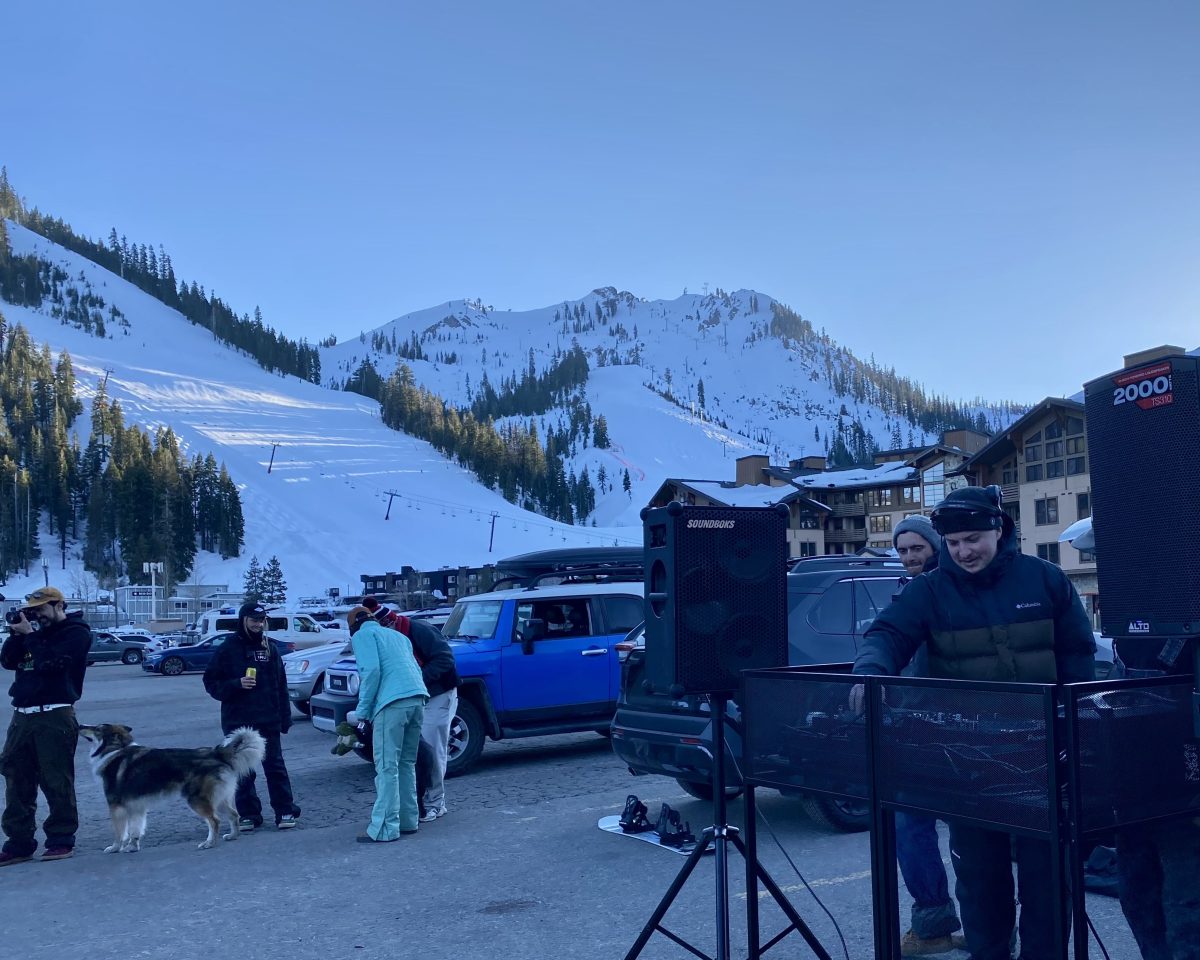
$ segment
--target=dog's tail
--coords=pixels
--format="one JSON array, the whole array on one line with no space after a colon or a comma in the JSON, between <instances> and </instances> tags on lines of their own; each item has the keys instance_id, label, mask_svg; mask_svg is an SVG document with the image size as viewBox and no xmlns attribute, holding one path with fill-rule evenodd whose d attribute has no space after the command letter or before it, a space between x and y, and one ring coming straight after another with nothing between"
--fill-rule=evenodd
<instances>
[{"instance_id":1,"label":"dog's tail","mask_svg":"<svg viewBox=\"0 0 1200 960\"><path fill-rule=\"evenodd\" d=\"M257 731L248 727L241 727L229 734L218 748L224 758L233 768L239 778L245 775L261 762L265 753L265 741Z\"/></svg>"}]
</instances>

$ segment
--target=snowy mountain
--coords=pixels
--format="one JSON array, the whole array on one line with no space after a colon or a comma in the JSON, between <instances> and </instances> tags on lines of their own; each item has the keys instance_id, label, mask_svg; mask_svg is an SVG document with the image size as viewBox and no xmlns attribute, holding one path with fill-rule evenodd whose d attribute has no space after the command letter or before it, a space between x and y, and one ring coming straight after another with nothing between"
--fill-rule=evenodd
<instances>
[{"instance_id":1,"label":"snowy mountain","mask_svg":"<svg viewBox=\"0 0 1200 960\"><path fill-rule=\"evenodd\" d=\"M86 259L11 222L7 223L13 255L33 254L62 268L78 288L104 299L111 321L103 338L62 323L47 310L0 305L10 325L21 323L36 341L70 352L85 402L104 376L109 397L121 401L127 423L173 427L187 456L210 452L226 465L241 491L246 527L244 556L227 560L201 553L194 579L239 585L251 557L279 556L292 598L322 592L329 586L356 593L360 574L485 563L507 555L546 547L640 543L639 511L667 476L731 480L737 456L768 451L776 462L825 451L839 424L856 423L883 447L934 439L905 416L904 402L880 388L864 365L785 311L783 324L770 298L748 290L649 302L607 287L576 301L522 313L496 311L477 302L457 301L400 318L321 352L324 387L265 371L254 359L229 347L164 304ZM367 359L384 378L405 361L417 382L453 404L469 405L485 377L497 389L531 370L541 374L577 342L591 366L581 397L594 415L604 415L611 446L601 449L581 441L569 456L571 469L609 477L585 526L560 524L514 506L425 442L382 425L378 403L340 388ZM1013 412L974 406L989 424L1012 419ZM545 432L566 415L560 407L534 418ZM620 483L628 470L630 491Z\"/></svg>"}]
</instances>

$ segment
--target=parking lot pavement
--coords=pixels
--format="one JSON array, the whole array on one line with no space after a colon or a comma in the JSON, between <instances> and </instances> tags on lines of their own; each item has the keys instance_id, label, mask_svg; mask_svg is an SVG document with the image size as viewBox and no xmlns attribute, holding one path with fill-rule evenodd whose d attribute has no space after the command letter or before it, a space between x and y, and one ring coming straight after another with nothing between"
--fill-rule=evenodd
<instances>
[{"instance_id":1,"label":"parking lot pavement","mask_svg":"<svg viewBox=\"0 0 1200 960\"><path fill-rule=\"evenodd\" d=\"M126 960L132 958L291 960L402 957L504 960L595 959L623 957L685 860L672 852L596 829L598 818L621 811L627 793L636 792L655 813L663 800L676 807L697 831L712 817L706 805L686 797L670 779L629 777L604 740L592 734L489 744L477 771L447 782L450 814L397 843L373 847L355 844L373 800L373 771L358 758L331 756L332 739L300 720L283 742L302 817L295 831L260 830L206 852L195 849L206 830L179 800L153 813L139 854L104 855L111 833L103 798L88 769L86 743L76 753L81 824L76 857L59 863L26 863L0 870L0 956L38 960ZM821 833L788 798L762 790L761 806L791 859L840 924L848 952L767 831L760 828L761 859L833 956L871 957L870 886L867 837ZM203 746L219 741L218 705L207 697L196 674L172 679L143 674L136 666L100 665L90 669L78 714L83 723L122 722L133 727L138 742L154 746ZM683 889L666 925L711 955L715 952L713 858L709 857ZM1114 960L1137 957L1114 900L1093 898L1094 919ZM744 888L740 857L731 856L730 906L735 955L744 956ZM641 955L647 960L687 957L682 949L656 934ZM773 934L784 925L773 904L764 903L763 930ZM795 935L772 956L810 956ZM733 803L730 819L741 817L741 803ZM7 726L10 711L5 702L0 719Z\"/></svg>"}]
</instances>

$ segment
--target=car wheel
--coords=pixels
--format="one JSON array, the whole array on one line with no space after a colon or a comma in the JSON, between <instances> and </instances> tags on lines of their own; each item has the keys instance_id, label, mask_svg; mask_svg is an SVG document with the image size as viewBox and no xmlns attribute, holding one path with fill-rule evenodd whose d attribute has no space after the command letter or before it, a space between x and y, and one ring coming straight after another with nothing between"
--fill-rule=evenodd
<instances>
[{"instance_id":1,"label":"car wheel","mask_svg":"<svg viewBox=\"0 0 1200 960\"><path fill-rule=\"evenodd\" d=\"M129 665L140 664L144 656L140 650L130 648L126 650L123 654L121 659L124 664Z\"/></svg>"},{"instance_id":2,"label":"car wheel","mask_svg":"<svg viewBox=\"0 0 1200 960\"><path fill-rule=\"evenodd\" d=\"M854 799L810 796L804 796L801 801L801 806L813 822L826 828L842 832L861 832L870 828L871 809L868 802Z\"/></svg>"},{"instance_id":3,"label":"car wheel","mask_svg":"<svg viewBox=\"0 0 1200 960\"><path fill-rule=\"evenodd\" d=\"M700 782L676 778L676 782L683 791L694 798L710 802L714 799L713 785L709 782ZM726 787L726 799L735 799L743 793L743 787Z\"/></svg>"},{"instance_id":4,"label":"car wheel","mask_svg":"<svg viewBox=\"0 0 1200 960\"><path fill-rule=\"evenodd\" d=\"M477 707L473 703L460 698L456 714L451 721L447 755L446 777L454 777L464 774L477 761L483 750L486 735L482 718Z\"/></svg>"},{"instance_id":5,"label":"car wheel","mask_svg":"<svg viewBox=\"0 0 1200 960\"><path fill-rule=\"evenodd\" d=\"M162 662L161 671L164 675L173 676L177 676L183 673L185 668L184 661L178 657L169 657Z\"/></svg>"}]
</instances>

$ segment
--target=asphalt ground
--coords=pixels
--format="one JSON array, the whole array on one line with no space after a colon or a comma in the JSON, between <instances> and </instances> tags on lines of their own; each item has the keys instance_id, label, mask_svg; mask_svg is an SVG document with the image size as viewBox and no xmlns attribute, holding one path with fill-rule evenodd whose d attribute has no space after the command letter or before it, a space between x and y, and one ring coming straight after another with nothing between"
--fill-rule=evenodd
<instances>
[{"instance_id":1,"label":"asphalt ground","mask_svg":"<svg viewBox=\"0 0 1200 960\"><path fill-rule=\"evenodd\" d=\"M476 770L447 784L449 814L396 843L370 847L353 841L366 824L374 794L372 769L355 756L332 757L332 738L300 719L284 739L285 754L302 818L294 831L263 829L205 852L195 849L206 829L180 800L151 813L141 853L105 855L111 834L106 806L88 767L85 740L77 751L77 784L81 821L75 858L55 863L29 862L0 870L0 960L124 960L128 958L306 960L310 958L458 958L492 960L623 958L685 860L672 851L596 829L599 818L621 813L627 793L638 793L654 815L662 801L675 806L697 831L711 820L710 806L685 796L673 781L657 777L631 778L601 736L585 734L489 744ZM760 790L760 858L833 958L873 956L867 837L823 832L790 799ZM105 664L90 668L78 714L82 723L119 722L131 725L139 742L150 746L204 746L220 741L218 705L205 695L198 674L169 679L145 674L137 667ZM716 954L714 857L707 857L682 889L664 923L709 956ZM1088 909L1112 960L1135 960L1138 954L1114 899L1091 896ZM729 908L734 957L746 957L743 863L731 850ZM682 948L656 933L640 955L647 960L688 957ZM766 955L772 958L813 956L794 933ZM761 894L763 931L770 936L785 926L780 911ZM729 820L741 821L742 803L733 802ZM11 710L3 705L0 718L6 726Z\"/></svg>"}]
</instances>

